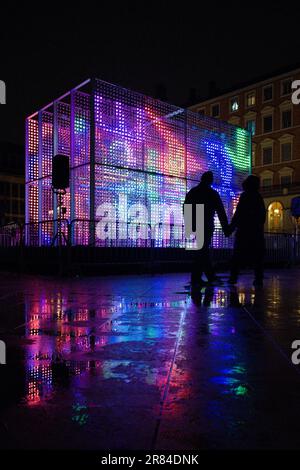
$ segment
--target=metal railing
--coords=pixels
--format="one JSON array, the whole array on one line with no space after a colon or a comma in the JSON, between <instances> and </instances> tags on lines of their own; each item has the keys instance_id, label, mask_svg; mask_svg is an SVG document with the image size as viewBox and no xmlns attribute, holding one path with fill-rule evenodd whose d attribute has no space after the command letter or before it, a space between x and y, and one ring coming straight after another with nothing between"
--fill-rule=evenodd
<instances>
[{"instance_id":1,"label":"metal railing","mask_svg":"<svg viewBox=\"0 0 300 470\"><path fill-rule=\"evenodd\" d=\"M24 236L24 224L14 223L13 222L6 225L0 227L0 247L12 247L19 246L23 244Z\"/></svg>"},{"instance_id":2,"label":"metal railing","mask_svg":"<svg viewBox=\"0 0 300 470\"><path fill-rule=\"evenodd\" d=\"M99 221L84 219L75 219L70 222L66 219L61 219L61 229L64 235L61 239L61 246L99 248L113 248L125 250L132 248L152 249L153 259L158 257L160 253L155 253L157 248L174 249L181 249L182 253L179 258L187 257L185 248L192 248L193 243L186 239L183 225L157 223L152 226L148 223L141 224L125 222L103 221L99 229ZM49 220L41 222L22 224L13 223L0 227L0 247L5 248L22 246L35 247L41 247L60 246L59 237L56 237L59 220ZM269 232L265 234L266 252L266 260L270 262L292 264L300 262L300 246L298 237L294 234L274 232ZM230 258L234 243L234 236L226 238L218 227L213 235L212 248L215 260L222 262Z\"/></svg>"},{"instance_id":3,"label":"metal railing","mask_svg":"<svg viewBox=\"0 0 300 470\"><path fill-rule=\"evenodd\" d=\"M285 184L280 184L268 186L262 186L260 190L263 197L270 197L283 195L300 193L300 182L296 182L287 185Z\"/></svg>"}]
</instances>

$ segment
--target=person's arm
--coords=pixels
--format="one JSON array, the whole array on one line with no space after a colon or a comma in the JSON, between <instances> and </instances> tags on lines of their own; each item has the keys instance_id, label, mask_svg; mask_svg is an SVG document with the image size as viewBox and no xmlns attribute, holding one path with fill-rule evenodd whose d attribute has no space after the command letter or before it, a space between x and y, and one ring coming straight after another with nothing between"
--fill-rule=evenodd
<instances>
[{"instance_id":1,"label":"person's arm","mask_svg":"<svg viewBox=\"0 0 300 470\"><path fill-rule=\"evenodd\" d=\"M185 204L190 204L192 203L191 192L190 190L186 195L185 198L183 206L183 214L184 212L184 208Z\"/></svg>"},{"instance_id":2,"label":"person's arm","mask_svg":"<svg viewBox=\"0 0 300 470\"><path fill-rule=\"evenodd\" d=\"M240 196L235 212L233 216L229 228L230 226L230 231L232 232L236 229L240 222L243 211L244 201L244 197L243 192Z\"/></svg>"},{"instance_id":3,"label":"person's arm","mask_svg":"<svg viewBox=\"0 0 300 470\"><path fill-rule=\"evenodd\" d=\"M188 204L191 203L190 200L191 199L190 196L190 192L188 192L185 197L185 198L184 204Z\"/></svg>"},{"instance_id":4,"label":"person's arm","mask_svg":"<svg viewBox=\"0 0 300 470\"><path fill-rule=\"evenodd\" d=\"M186 195L185 200L183 206L183 216L185 216L185 205L191 204L192 206L192 229L194 233L196 230L196 212L193 190L190 190Z\"/></svg>"},{"instance_id":5,"label":"person's arm","mask_svg":"<svg viewBox=\"0 0 300 470\"><path fill-rule=\"evenodd\" d=\"M260 214L260 219L262 223L262 225L264 225L266 220L266 210L263 198L261 197Z\"/></svg>"},{"instance_id":6,"label":"person's arm","mask_svg":"<svg viewBox=\"0 0 300 470\"><path fill-rule=\"evenodd\" d=\"M223 203L218 193L216 193L216 211L224 233L226 236L228 232L228 220Z\"/></svg>"}]
</instances>

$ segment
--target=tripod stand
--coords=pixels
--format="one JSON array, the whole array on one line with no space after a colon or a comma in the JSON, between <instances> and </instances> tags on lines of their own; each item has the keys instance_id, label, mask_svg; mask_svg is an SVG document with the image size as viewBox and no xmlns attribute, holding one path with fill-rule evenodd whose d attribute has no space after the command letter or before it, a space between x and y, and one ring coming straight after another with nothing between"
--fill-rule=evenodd
<instances>
[{"instance_id":1,"label":"tripod stand","mask_svg":"<svg viewBox=\"0 0 300 470\"><path fill-rule=\"evenodd\" d=\"M62 241L64 240L65 244L68 245L69 243L68 239L65 234L62 230L63 211L62 210L62 199L65 194L66 194L66 190L64 189L55 189L52 187L53 194L57 195L58 206L57 229L56 233L53 238L50 246L54 246L57 241L57 243L60 248L63 244Z\"/></svg>"}]
</instances>

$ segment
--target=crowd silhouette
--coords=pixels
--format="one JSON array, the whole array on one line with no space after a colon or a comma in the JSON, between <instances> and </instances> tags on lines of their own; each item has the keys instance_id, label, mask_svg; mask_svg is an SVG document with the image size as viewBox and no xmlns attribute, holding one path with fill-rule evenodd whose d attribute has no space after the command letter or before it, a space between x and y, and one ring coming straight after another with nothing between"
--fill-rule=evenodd
<instances>
[{"instance_id":1,"label":"crowd silhouette","mask_svg":"<svg viewBox=\"0 0 300 470\"><path fill-rule=\"evenodd\" d=\"M203 173L200 183L187 193L184 204L192 204L192 231L196 232L196 207L198 203L204 205L204 240L202 248L195 251L191 275L191 286L193 290L204 286L222 283L221 279L217 277L210 258L210 248L215 227L214 225L215 213L218 217L224 234L227 238L235 232L235 237L233 253L230 263L230 275L228 282L233 285L237 283L241 267L245 264L251 264L254 269L254 287L263 287L264 228L266 213L264 202L259 190L260 183L259 178L250 174L243 183L242 187L243 191L240 196L235 212L229 224L222 200L217 191L212 188L214 179L212 171ZM202 275L205 274L207 281L203 280Z\"/></svg>"}]
</instances>

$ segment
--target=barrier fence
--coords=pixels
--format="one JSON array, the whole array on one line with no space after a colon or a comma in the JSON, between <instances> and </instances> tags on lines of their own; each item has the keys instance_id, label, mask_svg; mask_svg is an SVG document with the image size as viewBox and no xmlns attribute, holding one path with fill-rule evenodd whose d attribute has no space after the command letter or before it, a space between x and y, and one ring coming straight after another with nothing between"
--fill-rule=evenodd
<instances>
[{"instance_id":1,"label":"barrier fence","mask_svg":"<svg viewBox=\"0 0 300 470\"><path fill-rule=\"evenodd\" d=\"M112 260L118 259L118 248L130 254L130 260L138 259L140 255L139 250L132 250L132 248L141 248L149 252L147 259L157 260L166 258L172 249L177 251L174 260L191 259L192 254L187 253L195 246L195 242L186 239L183 225L167 224L158 223L153 226L149 224L106 221L99 221L84 219L75 219L70 222L66 219L58 220L59 219L33 223L21 224L13 223L0 227L0 248L23 247L69 247L84 252L86 248L103 248L116 249L109 252ZM297 264L300 260L300 251L299 236L290 233L268 232L265 236L266 251L264 260L277 264L283 263L290 264ZM232 252L234 241L234 236L226 238L221 229L217 228L214 234L212 244L212 252L214 260L221 262L229 261ZM76 246L73 245L73 240L77 241Z\"/></svg>"}]
</instances>

